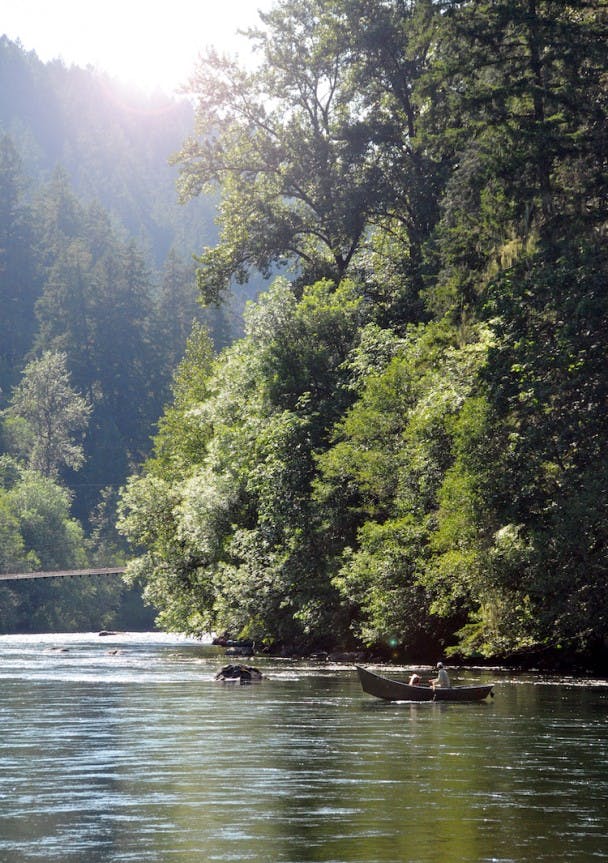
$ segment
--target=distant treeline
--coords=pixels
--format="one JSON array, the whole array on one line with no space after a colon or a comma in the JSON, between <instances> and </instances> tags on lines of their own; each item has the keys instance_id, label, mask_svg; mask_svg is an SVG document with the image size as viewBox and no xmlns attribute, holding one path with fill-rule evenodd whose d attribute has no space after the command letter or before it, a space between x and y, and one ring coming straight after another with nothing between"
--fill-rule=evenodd
<instances>
[{"instance_id":1,"label":"distant treeline","mask_svg":"<svg viewBox=\"0 0 608 863\"><path fill-rule=\"evenodd\" d=\"M114 502L119 487L150 451L150 437L170 393L171 378L195 321L204 322L218 347L230 342L241 325L232 309L204 311L198 303L193 255L216 239L214 199L207 197L182 206L175 187L177 170L168 163L190 129L194 116L189 102L132 94L96 73L55 62L46 64L5 37L0 38L0 405L0 567L6 572L28 563L40 568L80 566L84 558L103 564L125 556L125 542L114 532ZM0 628L75 628L91 619L84 602L60 601L67 585L10 586L6 583L0 595ZM40 456L40 427L33 418L47 410L60 417L62 409L43 396L36 363L45 357L48 382L58 360L72 391L90 406L83 427L70 429L79 439L55 447L82 445L82 459L54 458L52 468ZM103 599L95 614L108 614L109 581L104 588L90 584L85 592ZM15 406L16 388L23 384L36 404ZM115 600L124 588L119 579L113 585ZM27 489L29 503L23 503L20 490Z\"/></svg>"}]
</instances>

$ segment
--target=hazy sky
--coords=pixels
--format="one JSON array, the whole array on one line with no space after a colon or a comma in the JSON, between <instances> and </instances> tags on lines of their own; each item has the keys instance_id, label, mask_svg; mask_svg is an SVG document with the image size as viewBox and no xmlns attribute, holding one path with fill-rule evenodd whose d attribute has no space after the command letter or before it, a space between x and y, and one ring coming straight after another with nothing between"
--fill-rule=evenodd
<instances>
[{"instance_id":1,"label":"hazy sky","mask_svg":"<svg viewBox=\"0 0 608 863\"><path fill-rule=\"evenodd\" d=\"M270 8L273 0L145 0L0 0L0 35L4 34L13 40L19 39L26 50L34 50L42 61L60 58L66 65L93 66L126 82L150 89L160 88L170 93L188 78L200 51L212 44L230 53L245 56L248 44L246 39L235 36L237 29L245 29L257 22L257 10Z\"/></svg>"}]
</instances>

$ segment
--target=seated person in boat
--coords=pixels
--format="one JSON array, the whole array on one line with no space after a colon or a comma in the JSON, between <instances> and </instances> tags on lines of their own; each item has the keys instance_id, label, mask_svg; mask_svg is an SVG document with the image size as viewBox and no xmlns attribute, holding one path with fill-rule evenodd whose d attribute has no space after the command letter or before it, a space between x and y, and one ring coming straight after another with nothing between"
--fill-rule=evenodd
<instances>
[{"instance_id":1,"label":"seated person in boat","mask_svg":"<svg viewBox=\"0 0 608 863\"><path fill-rule=\"evenodd\" d=\"M430 681L431 685L438 688L451 688L451 684L450 679L447 672L444 667L442 662L438 662L437 665L438 673L436 678Z\"/></svg>"},{"instance_id":2,"label":"seated person in boat","mask_svg":"<svg viewBox=\"0 0 608 863\"><path fill-rule=\"evenodd\" d=\"M421 677L416 673L413 673L410 678L408 682L409 686L419 686L423 685Z\"/></svg>"}]
</instances>

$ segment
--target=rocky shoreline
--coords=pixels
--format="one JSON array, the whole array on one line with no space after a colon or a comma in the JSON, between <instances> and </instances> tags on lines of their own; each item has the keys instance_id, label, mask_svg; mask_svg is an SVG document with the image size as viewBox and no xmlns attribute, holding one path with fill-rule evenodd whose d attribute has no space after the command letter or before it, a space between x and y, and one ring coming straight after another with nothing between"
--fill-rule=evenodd
<instances>
[{"instance_id":1,"label":"rocky shoreline","mask_svg":"<svg viewBox=\"0 0 608 863\"><path fill-rule=\"evenodd\" d=\"M460 655L451 657L448 661L451 666L501 667L522 671L539 671L585 675L590 674L604 673L608 665L608 645L581 653L554 647L529 649L515 654L490 657ZM227 657L252 658L256 656L264 656L288 659L305 659L313 661L336 663L362 663L405 664L415 666L433 666L438 660L446 658L432 648L426 656L391 651L365 650L319 650L301 651L295 646L284 645L274 648L264 647L260 649L253 640L233 639L222 636L213 639L213 645L224 647Z\"/></svg>"}]
</instances>

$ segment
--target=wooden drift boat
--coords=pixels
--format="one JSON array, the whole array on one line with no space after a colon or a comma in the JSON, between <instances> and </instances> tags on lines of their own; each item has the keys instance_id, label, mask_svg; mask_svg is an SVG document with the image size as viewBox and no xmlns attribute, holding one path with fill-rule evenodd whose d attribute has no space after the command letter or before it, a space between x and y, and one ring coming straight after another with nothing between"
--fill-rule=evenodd
<instances>
[{"instance_id":1,"label":"wooden drift boat","mask_svg":"<svg viewBox=\"0 0 608 863\"><path fill-rule=\"evenodd\" d=\"M456 686L448 688L435 688L428 686L413 686L406 683L384 677L359 666L356 666L360 681L364 692L375 697L389 701L480 701L492 694L493 684L466 686Z\"/></svg>"}]
</instances>

